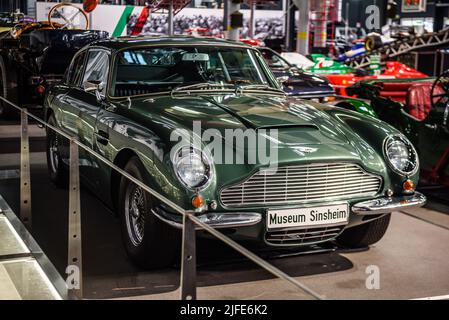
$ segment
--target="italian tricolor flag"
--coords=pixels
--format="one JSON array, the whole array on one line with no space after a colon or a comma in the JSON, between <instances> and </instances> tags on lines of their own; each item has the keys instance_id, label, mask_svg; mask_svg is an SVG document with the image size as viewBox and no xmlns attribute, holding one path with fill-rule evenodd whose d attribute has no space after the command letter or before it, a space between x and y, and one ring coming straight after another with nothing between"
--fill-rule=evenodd
<instances>
[{"instance_id":1,"label":"italian tricolor flag","mask_svg":"<svg viewBox=\"0 0 449 320\"><path fill-rule=\"evenodd\" d=\"M146 7L128 6L124 6L123 10L115 28L112 34L112 37L126 36L127 34L126 30L127 24L131 15L136 14L138 17L138 19L132 30L131 35L139 35L141 32L150 14L150 8Z\"/></svg>"}]
</instances>

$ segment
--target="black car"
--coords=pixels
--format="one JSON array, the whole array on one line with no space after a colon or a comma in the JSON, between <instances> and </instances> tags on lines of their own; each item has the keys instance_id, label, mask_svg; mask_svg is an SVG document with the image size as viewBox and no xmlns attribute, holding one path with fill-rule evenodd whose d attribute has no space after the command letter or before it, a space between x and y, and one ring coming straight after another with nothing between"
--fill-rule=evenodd
<instances>
[{"instance_id":1,"label":"black car","mask_svg":"<svg viewBox=\"0 0 449 320\"><path fill-rule=\"evenodd\" d=\"M42 106L44 97L48 87L60 81L76 52L90 42L108 37L108 33L103 31L81 30L70 30L59 28L55 25L51 26L48 22L37 22L29 23L23 22L4 29L0 33L0 95L15 103L24 107L33 108ZM0 118L6 117L12 107L0 100Z\"/></svg>"},{"instance_id":2,"label":"black car","mask_svg":"<svg viewBox=\"0 0 449 320\"><path fill-rule=\"evenodd\" d=\"M260 47L259 49L271 70L275 75L283 84L284 91L289 95L309 99L317 99L322 101L331 96L335 96L335 91L327 79L321 76L301 70L288 62L277 52L267 47Z\"/></svg>"}]
</instances>

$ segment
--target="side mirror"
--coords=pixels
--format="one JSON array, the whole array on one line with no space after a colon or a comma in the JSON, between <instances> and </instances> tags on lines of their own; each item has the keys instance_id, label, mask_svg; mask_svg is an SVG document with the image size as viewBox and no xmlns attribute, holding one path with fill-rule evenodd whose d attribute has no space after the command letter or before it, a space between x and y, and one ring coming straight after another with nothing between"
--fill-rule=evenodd
<instances>
[{"instance_id":1,"label":"side mirror","mask_svg":"<svg viewBox=\"0 0 449 320\"><path fill-rule=\"evenodd\" d=\"M94 92L96 96L98 101L104 100L103 99L103 97L101 93L103 91L104 87L104 86L103 82L95 80L91 80L89 81L85 81L83 85L85 92Z\"/></svg>"},{"instance_id":2,"label":"side mirror","mask_svg":"<svg viewBox=\"0 0 449 320\"><path fill-rule=\"evenodd\" d=\"M280 76L282 77L277 77L277 80L280 85L284 85L289 79L289 77L287 76Z\"/></svg>"}]
</instances>

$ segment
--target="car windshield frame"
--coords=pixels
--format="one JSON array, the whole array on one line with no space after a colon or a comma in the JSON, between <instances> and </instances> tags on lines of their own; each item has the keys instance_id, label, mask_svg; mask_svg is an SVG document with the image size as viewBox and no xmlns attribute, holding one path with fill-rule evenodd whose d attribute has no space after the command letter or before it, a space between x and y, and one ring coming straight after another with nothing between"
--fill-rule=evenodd
<instances>
[{"instance_id":1,"label":"car windshield frame","mask_svg":"<svg viewBox=\"0 0 449 320\"><path fill-rule=\"evenodd\" d=\"M285 66L278 66L270 65L266 60L264 56L264 59L267 64L269 68L277 69L288 70L295 67L295 66L288 61L277 52L274 50L270 48L266 47L263 47L258 50L262 51L266 51L271 53L272 55L277 57ZM262 55L263 57L263 52Z\"/></svg>"},{"instance_id":2,"label":"car windshield frame","mask_svg":"<svg viewBox=\"0 0 449 320\"><path fill-rule=\"evenodd\" d=\"M125 51L140 50L155 48L183 48L187 47L196 48L204 47L230 49L247 50L251 52L251 59L257 68L257 72L261 72L266 80L266 85L275 90L268 92L272 93L276 90L282 90L274 75L268 66L260 51L253 47L241 44L217 43L188 43L151 43L153 44L136 45L120 48L113 53L111 61L111 69L106 94L107 98L111 100L121 100L135 97L150 96L170 94L174 90L167 88L147 93L131 95L115 96L113 91L116 83L116 77L119 55ZM217 89L201 90L204 91L222 91L228 93L245 86L245 83L235 83L235 88L226 88L227 84L224 84L222 89ZM176 87L181 87L192 83L182 83ZM255 83L251 83L247 85L252 85ZM261 91L260 89L255 91Z\"/></svg>"}]
</instances>

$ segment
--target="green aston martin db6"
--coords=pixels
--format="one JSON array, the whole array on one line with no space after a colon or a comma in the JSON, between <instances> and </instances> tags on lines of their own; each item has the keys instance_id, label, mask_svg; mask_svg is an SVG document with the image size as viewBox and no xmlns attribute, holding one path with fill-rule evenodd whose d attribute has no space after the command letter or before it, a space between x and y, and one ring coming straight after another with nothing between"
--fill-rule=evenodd
<instances>
[{"instance_id":1,"label":"green aston martin db6","mask_svg":"<svg viewBox=\"0 0 449 320\"><path fill-rule=\"evenodd\" d=\"M77 53L61 83L50 90L45 101L46 118L49 123L77 139L185 210L193 212L204 222L239 241L251 242L262 247L293 248L335 240L346 247L363 247L379 241L386 232L392 211L425 204L425 197L414 190L418 181L419 161L413 145L398 131L380 120L337 107L289 97L280 89L281 85L270 71L259 51L245 44L215 39L184 37L161 38L119 38L94 42ZM80 172L83 183L116 211L120 218L124 244L131 259L143 268L165 267L176 259L182 218L164 202L158 200L93 156L80 150ZM50 177L58 185L66 184L69 153L68 142L49 129L47 133L47 152Z\"/></svg>"}]
</instances>

